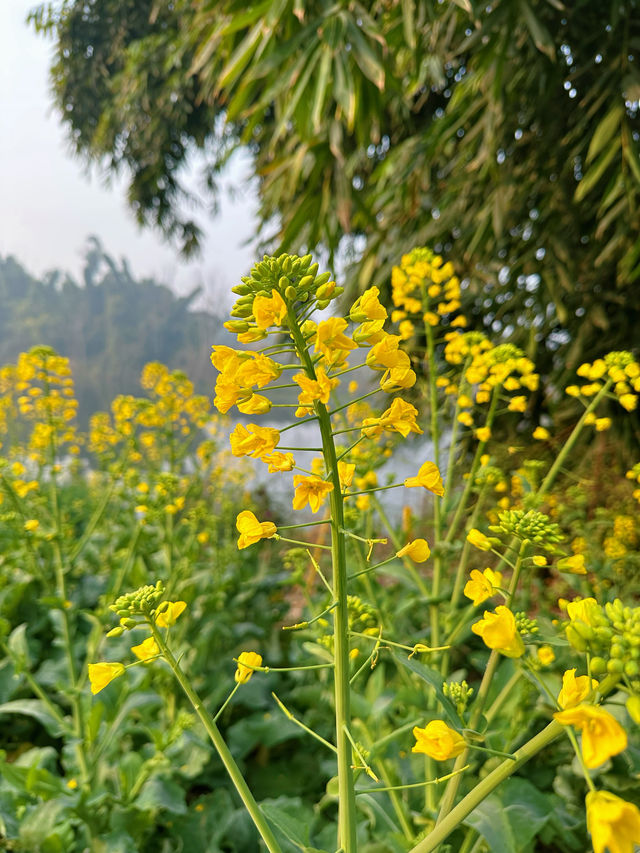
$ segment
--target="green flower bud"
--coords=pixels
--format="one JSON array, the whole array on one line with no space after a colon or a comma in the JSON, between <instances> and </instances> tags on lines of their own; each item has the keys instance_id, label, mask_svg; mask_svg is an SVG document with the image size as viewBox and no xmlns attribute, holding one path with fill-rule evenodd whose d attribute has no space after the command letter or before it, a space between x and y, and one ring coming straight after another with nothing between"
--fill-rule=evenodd
<instances>
[{"instance_id":1,"label":"green flower bud","mask_svg":"<svg viewBox=\"0 0 640 853\"><path fill-rule=\"evenodd\" d=\"M607 670L607 662L601 657L592 657L590 663L590 670L593 675L599 675L604 674Z\"/></svg>"}]
</instances>

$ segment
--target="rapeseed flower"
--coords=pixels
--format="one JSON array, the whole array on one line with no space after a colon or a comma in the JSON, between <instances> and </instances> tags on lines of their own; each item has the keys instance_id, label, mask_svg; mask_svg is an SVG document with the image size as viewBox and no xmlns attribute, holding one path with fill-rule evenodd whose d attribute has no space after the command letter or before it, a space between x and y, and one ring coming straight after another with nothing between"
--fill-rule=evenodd
<instances>
[{"instance_id":1,"label":"rapeseed flower","mask_svg":"<svg viewBox=\"0 0 640 853\"><path fill-rule=\"evenodd\" d=\"M149 661L160 654L160 650L155 639L152 637L147 637L141 644L131 647L131 650L138 659L144 662Z\"/></svg>"},{"instance_id":2,"label":"rapeseed flower","mask_svg":"<svg viewBox=\"0 0 640 853\"><path fill-rule=\"evenodd\" d=\"M576 668L565 671L563 678L563 685L557 697L557 702L562 710L576 707L581 704L598 685L597 679L589 679L587 675L575 677Z\"/></svg>"},{"instance_id":3,"label":"rapeseed flower","mask_svg":"<svg viewBox=\"0 0 640 853\"><path fill-rule=\"evenodd\" d=\"M259 458L272 453L280 440L279 430L254 424L248 424L246 428L239 423L230 435L230 441L232 454L237 457L248 455L254 458Z\"/></svg>"},{"instance_id":4,"label":"rapeseed flower","mask_svg":"<svg viewBox=\"0 0 640 853\"><path fill-rule=\"evenodd\" d=\"M293 509L298 510L303 508L308 504L311 510L314 514L318 511L329 493L334 489L333 483L325 481L320 477L313 475L309 476L295 475L293 481L295 492L293 500Z\"/></svg>"},{"instance_id":5,"label":"rapeseed flower","mask_svg":"<svg viewBox=\"0 0 640 853\"><path fill-rule=\"evenodd\" d=\"M248 682L252 676L254 671L253 667L260 667L262 664L262 656L254 652L243 652L238 656L237 663L237 667L234 678L238 684L244 684Z\"/></svg>"},{"instance_id":6,"label":"rapeseed flower","mask_svg":"<svg viewBox=\"0 0 640 853\"><path fill-rule=\"evenodd\" d=\"M115 662L111 663L107 662L101 662L88 665L88 672L91 689L92 694L96 694L106 687L111 681L120 676L125 672L125 666L121 663Z\"/></svg>"},{"instance_id":7,"label":"rapeseed flower","mask_svg":"<svg viewBox=\"0 0 640 853\"><path fill-rule=\"evenodd\" d=\"M509 608L504 605L499 605L494 612L485 611L484 618L470 626L473 632L480 636L488 647L495 650L508 657L514 658L521 657L525 651L522 639L516 628L515 616Z\"/></svg>"},{"instance_id":8,"label":"rapeseed flower","mask_svg":"<svg viewBox=\"0 0 640 853\"><path fill-rule=\"evenodd\" d=\"M168 628L174 625L179 617L187 607L186 602L182 601L170 602L164 602L159 606L164 608L156 615L155 619L156 625L161 628Z\"/></svg>"},{"instance_id":9,"label":"rapeseed flower","mask_svg":"<svg viewBox=\"0 0 640 853\"><path fill-rule=\"evenodd\" d=\"M444 488L440 472L436 464L428 460L421 466L417 475L404 480L404 486L408 488L417 487L422 487L440 497L444 497Z\"/></svg>"},{"instance_id":10,"label":"rapeseed flower","mask_svg":"<svg viewBox=\"0 0 640 853\"><path fill-rule=\"evenodd\" d=\"M609 712L598 706L583 704L557 712L552 716L563 725L571 725L578 729L582 732L582 754L586 768L593 769L598 767L611 757L620 753L627 747L627 736L625 730Z\"/></svg>"},{"instance_id":11,"label":"rapeseed flower","mask_svg":"<svg viewBox=\"0 0 640 853\"><path fill-rule=\"evenodd\" d=\"M466 539L475 547L484 551L489 551L492 546L490 539L484 534L476 528L473 528L468 531Z\"/></svg>"},{"instance_id":12,"label":"rapeseed flower","mask_svg":"<svg viewBox=\"0 0 640 853\"><path fill-rule=\"evenodd\" d=\"M430 549L426 540L421 538L418 538L408 543L396 553L396 557L401 557L408 556L415 562L421 563L426 561L430 555Z\"/></svg>"},{"instance_id":13,"label":"rapeseed flower","mask_svg":"<svg viewBox=\"0 0 640 853\"><path fill-rule=\"evenodd\" d=\"M605 849L612 853L633 853L636 844L640 844L640 811L636 805L630 803L611 793L604 791L589 791L586 796L587 825L592 841L594 853L605 853Z\"/></svg>"},{"instance_id":14,"label":"rapeseed flower","mask_svg":"<svg viewBox=\"0 0 640 853\"><path fill-rule=\"evenodd\" d=\"M237 544L240 550L248 547L264 538L271 538L277 533L277 526L272 522L259 522L253 512L249 511L243 511L238 514L236 521L236 527L240 534Z\"/></svg>"},{"instance_id":15,"label":"rapeseed flower","mask_svg":"<svg viewBox=\"0 0 640 853\"><path fill-rule=\"evenodd\" d=\"M579 575L587 574L584 555L580 553L560 559L557 564L558 570L567 573Z\"/></svg>"},{"instance_id":16,"label":"rapeseed flower","mask_svg":"<svg viewBox=\"0 0 640 853\"><path fill-rule=\"evenodd\" d=\"M279 292L274 289L270 297L258 295L253 299L253 313L256 325L261 330L265 330L274 325L280 326L287 313L287 306Z\"/></svg>"},{"instance_id":17,"label":"rapeseed flower","mask_svg":"<svg viewBox=\"0 0 640 853\"><path fill-rule=\"evenodd\" d=\"M431 720L425 728L414 727L413 734L416 739L416 743L412 748L412 752L425 754L435 760L442 761L459 755L466 749L466 743L463 737L441 720Z\"/></svg>"},{"instance_id":18,"label":"rapeseed flower","mask_svg":"<svg viewBox=\"0 0 640 853\"><path fill-rule=\"evenodd\" d=\"M496 572L490 568L486 568L481 572L478 570L472 570L470 574L470 579L466 584L463 591L465 596L472 600L474 606L477 606L494 595L502 585L502 573Z\"/></svg>"}]
</instances>

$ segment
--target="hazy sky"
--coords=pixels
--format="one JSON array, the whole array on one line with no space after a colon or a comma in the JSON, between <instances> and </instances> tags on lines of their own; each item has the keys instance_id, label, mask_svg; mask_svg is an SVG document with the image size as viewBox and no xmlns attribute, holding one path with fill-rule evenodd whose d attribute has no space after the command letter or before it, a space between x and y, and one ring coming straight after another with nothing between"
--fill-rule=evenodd
<instances>
[{"instance_id":1,"label":"hazy sky","mask_svg":"<svg viewBox=\"0 0 640 853\"><path fill-rule=\"evenodd\" d=\"M123 180L106 186L100 174L87 175L81 162L72 157L49 97L48 66L53 44L25 25L26 16L35 3L30 0L0 0L0 256L14 255L31 273L38 275L47 270L60 267L79 279L87 236L97 234L107 252L116 258L126 257L135 276L152 276L183 293L202 283L210 300L218 302L249 268L255 259L252 248L241 245L253 235L255 200L246 186L240 199L224 199L221 215L211 220L203 209L201 224L207 227L202 256L188 264L153 230L140 231L126 205ZM238 158L230 170L229 180L237 187L247 173L247 163Z\"/></svg>"}]
</instances>

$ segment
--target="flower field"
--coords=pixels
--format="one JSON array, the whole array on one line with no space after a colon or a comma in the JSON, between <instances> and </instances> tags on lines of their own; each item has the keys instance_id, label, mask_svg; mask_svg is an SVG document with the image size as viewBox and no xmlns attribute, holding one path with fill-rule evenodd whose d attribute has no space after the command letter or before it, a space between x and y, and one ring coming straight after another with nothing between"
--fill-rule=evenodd
<instances>
[{"instance_id":1,"label":"flower field","mask_svg":"<svg viewBox=\"0 0 640 853\"><path fill-rule=\"evenodd\" d=\"M46 346L37 347L0 371L0 847L37 853L232 852L323 853L550 853L632 853L640 840L640 461L622 464L613 430L637 413L640 366L631 352L614 352L580 366L567 388L546 388L546 397L570 401L577 413L568 428L538 417L541 381L531 358L507 340L469 329L453 264L427 249L414 249L391 272L391 312L371 286L340 316L340 287L307 256L264 257L242 281L227 329L238 337L237 349L212 342L211 399L196 394L187 376L155 362L144 367L140 396L119 396L80 433L70 364ZM402 478L392 462L403 444L414 468ZM267 477L267 487L253 488L254 465ZM285 483L287 501L274 497L271 482Z\"/></svg>"}]
</instances>

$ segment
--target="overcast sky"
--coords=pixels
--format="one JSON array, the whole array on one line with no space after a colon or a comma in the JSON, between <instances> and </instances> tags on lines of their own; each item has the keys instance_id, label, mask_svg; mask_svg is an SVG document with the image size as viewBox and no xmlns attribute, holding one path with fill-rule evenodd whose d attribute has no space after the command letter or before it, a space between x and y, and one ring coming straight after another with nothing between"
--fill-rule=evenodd
<instances>
[{"instance_id":1,"label":"overcast sky","mask_svg":"<svg viewBox=\"0 0 640 853\"><path fill-rule=\"evenodd\" d=\"M34 275L57 267L80 279L83 252L88 235L98 235L106 251L116 258L126 257L135 276L152 276L184 294L202 283L211 303L219 303L232 287L254 262L255 249L241 245L253 236L256 200L246 186L238 200L225 199L221 214L212 220L203 211L201 224L207 226L203 255L189 265L153 230L140 231L126 205L123 181L107 186L99 174L87 175L82 164L71 156L61 127L52 109L47 72L53 44L24 24L27 14L36 3L31 0L0 0L0 256L13 255ZM238 188L249 165L239 157L230 170L229 181Z\"/></svg>"}]
</instances>

